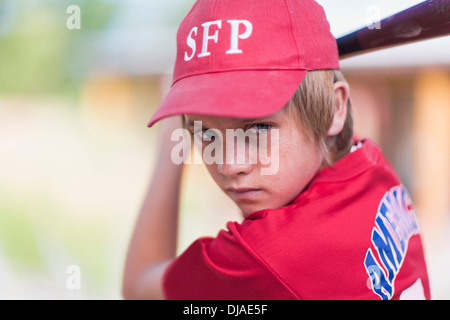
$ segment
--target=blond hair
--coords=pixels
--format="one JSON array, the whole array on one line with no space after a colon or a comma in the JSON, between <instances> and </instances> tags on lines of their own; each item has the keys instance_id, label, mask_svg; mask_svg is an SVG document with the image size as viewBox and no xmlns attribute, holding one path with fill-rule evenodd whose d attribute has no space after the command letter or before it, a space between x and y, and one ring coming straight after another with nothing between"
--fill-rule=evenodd
<instances>
[{"instance_id":1,"label":"blond hair","mask_svg":"<svg viewBox=\"0 0 450 320\"><path fill-rule=\"evenodd\" d=\"M341 132L334 136L328 136L327 133L333 121L335 105L335 97L333 84L338 81L346 82L344 77L339 70L319 70L317 71L308 71L297 91L288 104L290 111L295 118L299 120L299 123L308 136L318 145L324 157L324 165L330 165L344 156L349 152L353 141L353 118L350 97L347 103L347 114L345 123Z\"/></svg>"}]
</instances>

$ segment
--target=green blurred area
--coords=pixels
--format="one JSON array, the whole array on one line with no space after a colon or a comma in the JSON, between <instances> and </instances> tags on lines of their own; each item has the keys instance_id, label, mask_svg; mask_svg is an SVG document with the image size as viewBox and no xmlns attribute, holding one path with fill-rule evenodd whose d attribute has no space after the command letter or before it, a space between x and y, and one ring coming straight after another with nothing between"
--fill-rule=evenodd
<instances>
[{"instance_id":1,"label":"green blurred area","mask_svg":"<svg viewBox=\"0 0 450 320\"><path fill-rule=\"evenodd\" d=\"M5 256L15 269L27 272L37 272L44 273L49 271L48 266L49 261L57 255L70 257L73 261L82 262L81 268L91 277L95 285L105 284L111 275L108 271L107 250L111 234L103 220L96 218L94 211L92 219L78 219L72 215L64 215L64 210L49 200L46 194L31 196L27 196L26 200L17 198L17 195L2 192L3 199L0 203L0 246ZM47 251L48 247L52 249Z\"/></svg>"},{"instance_id":2,"label":"green blurred area","mask_svg":"<svg viewBox=\"0 0 450 320\"><path fill-rule=\"evenodd\" d=\"M195 0L0 0L0 299L17 298L108 299L120 298L121 273L129 238L151 174L158 128L149 129L145 126L170 84L167 55L173 54L176 28ZM360 126L368 135L388 142L383 148L390 150L395 163L407 177L411 177L412 142L403 143L402 139L415 136L412 129L414 82L421 70L367 70L363 74L357 67L347 74L360 109L355 108ZM187 171L180 221L179 248L180 252L199 236L214 235L229 221L241 217L236 209L213 182L205 168L193 166ZM440 237L431 243L442 263L430 264L437 283L442 282L440 296L450 297L448 274L450 254L445 242ZM66 284L67 268L72 265L80 266L82 290L69 290ZM71 4L80 7L81 29L69 29L66 24L72 15L66 11ZM98 70L96 64L107 56L114 61L106 69ZM438 136L427 141L448 141L441 131ZM448 66L437 66L438 76L442 71L448 74ZM322 1L330 7L343 7L335 2ZM448 223L442 223L443 233L448 235ZM355 22L345 19L352 28ZM362 7L364 2L352 1Z\"/></svg>"},{"instance_id":3,"label":"green blurred area","mask_svg":"<svg viewBox=\"0 0 450 320\"><path fill-rule=\"evenodd\" d=\"M119 253L112 253L114 227L110 227L100 212L93 210L80 216L67 211L70 204L66 206L56 202L46 180L36 181L28 192L10 183L15 179L0 175L0 263L2 298L117 298L121 265L121 261L111 261L123 252L118 248ZM52 105L63 110L71 106L75 109L79 109L77 101L85 81L85 74L79 72L73 62L78 56L77 46L88 35L105 30L117 7L117 1L90 1L86 0L68 1L51 1L13 0L15 1L0 1L0 110L2 127L11 126L10 130L2 128L0 140L13 143L12 150L0 148L0 172L8 172L9 159L22 160L27 157L20 151L32 147L33 136L15 140L14 135L20 132L22 123L12 123L6 116L13 115L11 119L20 121L20 117L14 116L15 112L23 113L24 125L33 120L43 103L36 103L36 99L64 99L65 103ZM66 287L66 268L73 263L82 269L82 294L71 294ZM69 30L66 24L72 13L66 11L71 4L76 4L81 10L81 29ZM32 170L39 176L55 174L51 167L60 164L56 157L54 162L40 166L38 161ZM65 119L56 114L49 120L46 126ZM50 136L48 141L41 141L42 146L54 139ZM112 285L116 290L112 292L107 291ZM14 106L15 101L22 101L18 106ZM66 124L73 127L75 122ZM62 181L60 188L66 187ZM41 285L39 279L45 279ZM37 292L29 292L35 288ZM54 150L56 156L59 150ZM81 191L79 197L84 197Z\"/></svg>"},{"instance_id":4,"label":"green blurred area","mask_svg":"<svg viewBox=\"0 0 450 320\"><path fill-rule=\"evenodd\" d=\"M140 51L143 46L149 50L158 45L163 57L167 55L157 42L159 32L164 33L169 42L173 41L176 27L194 0L147 1L93 0L0 0L0 289L0 299L120 299L121 274L129 238L150 172L155 131L149 131L146 124L161 98L159 88L161 75L148 72L134 73L126 66L129 50L132 58L146 56L146 51ZM78 266L81 271L81 290L71 290L66 283L70 265ZM70 29L70 24L76 22L73 11L67 10L74 4L80 9L80 29ZM96 67L106 56L112 60L112 65ZM145 43L139 42L142 38L126 39L136 33L144 37ZM116 64L127 67L115 69ZM116 56L118 47L122 56Z\"/></svg>"},{"instance_id":5,"label":"green blurred area","mask_svg":"<svg viewBox=\"0 0 450 320\"><path fill-rule=\"evenodd\" d=\"M29 94L34 95L53 94L64 94L76 92L82 82L82 77L72 75L70 68L77 43L84 35L104 29L117 8L117 3L109 1L99 1L77 0L76 4L82 13L81 18L81 28L69 30L66 26L67 20L71 20L72 12L67 13L67 8L75 2L66 0L60 1L45 0L41 1L18 0L0 2L0 25L3 30L0 34L0 93L7 94Z\"/></svg>"}]
</instances>

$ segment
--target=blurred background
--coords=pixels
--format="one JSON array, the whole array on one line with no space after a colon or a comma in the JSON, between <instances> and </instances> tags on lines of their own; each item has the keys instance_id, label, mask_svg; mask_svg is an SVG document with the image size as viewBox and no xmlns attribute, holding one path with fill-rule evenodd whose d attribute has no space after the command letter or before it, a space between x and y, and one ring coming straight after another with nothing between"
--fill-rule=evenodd
<instances>
[{"instance_id":1,"label":"blurred background","mask_svg":"<svg viewBox=\"0 0 450 320\"><path fill-rule=\"evenodd\" d=\"M0 0L0 299L121 299L120 291L122 271L127 245L153 169L158 126L148 130L146 124L169 88L175 55L175 36L178 25L195 0ZM342 61L342 68L350 84L358 135L371 138L378 143L400 174L412 196L422 229L434 299L450 299L450 84L450 37L380 51ZM180 252L199 236L214 236L230 220L240 220L238 210L217 188L202 165L192 165L187 168L184 183L179 242ZM333 33L336 38L422 1L352 0L342 1L320 0L328 16Z\"/></svg>"}]
</instances>

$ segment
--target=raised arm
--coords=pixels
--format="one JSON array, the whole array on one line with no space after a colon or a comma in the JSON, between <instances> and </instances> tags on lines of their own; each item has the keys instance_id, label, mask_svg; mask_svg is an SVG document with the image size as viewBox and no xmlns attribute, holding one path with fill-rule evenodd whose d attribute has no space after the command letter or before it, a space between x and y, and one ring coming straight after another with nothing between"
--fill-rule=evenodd
<instances>
[{"instance_id":1,"label":"raised arm","mask_svg":"<svg viewBox=\"0 0 450 320\"><path fill-rule=\"evenodd\" d=\"M174 165L171 159L171 150L175 143L169 139L174 129L181 128L181 117L165 119L161 126L161 131L159 152L154 174L149 187L136 223L127 254L124 271L122 292L125 299L163 299L162 282L162 277L167 266L175 256L176 249L180 186L183 165Z\"/></svg>"}]
</instances>

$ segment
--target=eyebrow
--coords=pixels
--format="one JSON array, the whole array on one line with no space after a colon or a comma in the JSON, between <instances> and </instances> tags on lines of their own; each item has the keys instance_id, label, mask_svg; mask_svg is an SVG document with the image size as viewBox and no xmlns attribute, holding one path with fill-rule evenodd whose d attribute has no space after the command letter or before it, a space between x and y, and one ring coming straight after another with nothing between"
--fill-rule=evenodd
<instances>
[{"instance_id":1,"label":"eyebrow","mask_svg":"<svg viewBox=\"0 0 450 320\"><path fill-rule=\"evenodd\" d=\"M188 130L191 133L189 134L194 134L194 122L199 121L201 120L188 120L184 115L184 129ZM202 129L205 130L205 129L207 130L209 129L202 124Z\"/></svg>"},{"instance_id":2,"label":"eyebrow","mask_svg":"<svg viewBox=\"0 0 450 320\"><path fill-rule=\"evenodd\" d=\"M238 122L238 125L242 126L245 125L256 123L269 122L273 121L277 118L276 117L275 115L270 115L265 117L259 118L254 118L244 119Z\"/></svg>"},{"instance_id":3,"label":"eyebrow","mask_svg":"<svg viewBox=\"0 0 450 320\"><path fill-rule=\"evenodd\" d=\"M268 121L273 121L276 117L273 115L269 115L269 116L261 118L254 118L242 119L235 123L235 127L238 127L254 123ZM192 119L194 120L189 120L185 115L184 117L185 123L185 127L188 128L193 126L195 121L200 121L198 120Z\"/></svg>"},{"instance_id":4,"label":"eyebrow","mask_svg":"<svg viewBox=\"0 0 450 320\"><path fill-rule=\"evenodd\" d=\"M189 120L184 116L185 129L186 128L188 128L194 125L194 122L198 120Z\"/></svg>"}]
</instances>

